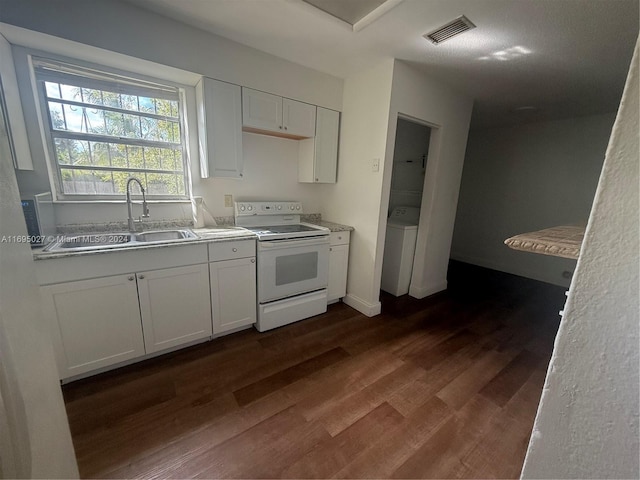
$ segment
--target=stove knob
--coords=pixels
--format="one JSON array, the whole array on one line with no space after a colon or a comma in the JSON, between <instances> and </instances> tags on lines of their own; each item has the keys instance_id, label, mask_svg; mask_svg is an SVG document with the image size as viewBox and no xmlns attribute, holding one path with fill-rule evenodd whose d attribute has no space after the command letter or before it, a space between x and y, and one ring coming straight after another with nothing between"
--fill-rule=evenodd
<instances>
[{"instance_id":1,"label":"stove knob","mask_svg":"<svg viewBox=\"0 0 640 480\"><path fill-rule=\"evenodd\" d=\"M281 204L280 206L279 204L277 207L278 210L281 210L282 208Z\"/></svg>"},{"instance_id":2,"label":"stove knob","mask_svg":"<svg viewBox=\"0 0 640 480\"><path fill-rule=\"evenodd\" d=\"M241 211L245 211L245 206L243 205L241 205L240 208Z\"/></svg>"},{"instance_id":3,"label":"stove knob","mask_svg":"<svg viewBox=\"0 0 640 480\"><path fill-rule=\"evenodd\" d=\"M296 210L300 210L301 206L300 208L300 205L296 205Z\"/></svg>"},{"instance_id":4,"label":"stove knob","mask_svg":"<svg viewBox=\"0 0 640 480\"><path fill-rule=\"evenodd\" d=\"M250 204L247 208L247 210L252 211L253 209L253 208Z\"/></svg>"},{"instance_id":5,"label":"stove knob","mask_svg":"<svg viewBox=\"0 0 640 480\"><path fill-rule=\"evenodd\" d=\"M290 209L293 210L295 209L294 205L290 205Z\"/></svg>"}]
</instances>

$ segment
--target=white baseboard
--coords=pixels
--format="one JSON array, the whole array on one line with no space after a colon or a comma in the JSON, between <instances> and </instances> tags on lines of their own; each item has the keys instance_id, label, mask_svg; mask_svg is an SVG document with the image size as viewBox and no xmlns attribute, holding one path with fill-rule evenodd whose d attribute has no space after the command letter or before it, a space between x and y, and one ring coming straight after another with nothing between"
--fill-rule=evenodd
<instances>
[{"instance_id":1,"label":"white baseboard","mask_svg":"<svg viewBox=\"0 0 640 480\"><path fill-rule=\"evenodd\" d=\"M362 299L351 294L347 294L343 299L343 303L344 303L357 310L367 316L372 317L377 315L381 313L381 304L379 301L375 303L371 303L367 302Z\"/></svg>"},{"instance_id":2,"label":"white baseboard","mask_svg":"<svg viewBox=\"0 0 640 480\"><path fill-rule=\"evenodd\" d=\"M447 281L442 282L426 286L427 287L418 287L411 285L409 291L409 295L415 298L421 299L439 292L443 291L447 289Z\"/></svg>"}]
</instances>

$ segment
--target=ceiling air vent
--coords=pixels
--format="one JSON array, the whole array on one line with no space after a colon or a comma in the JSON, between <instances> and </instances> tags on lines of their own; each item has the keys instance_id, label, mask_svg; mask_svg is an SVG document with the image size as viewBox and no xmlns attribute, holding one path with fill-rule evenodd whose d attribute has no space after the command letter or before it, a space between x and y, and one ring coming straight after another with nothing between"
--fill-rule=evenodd
<instances>
[{"instance_id":1,"label":"ceiling air vent","mask_svg":"<svg viewBox=\"0 0 640 480\"><path fill-rule=\"evenodd\" d=\"M464 16L461 16L439 28L423 36L436 45L437 45L453 37L476 27L473 23Z\"/></svg>"}]
</instances>

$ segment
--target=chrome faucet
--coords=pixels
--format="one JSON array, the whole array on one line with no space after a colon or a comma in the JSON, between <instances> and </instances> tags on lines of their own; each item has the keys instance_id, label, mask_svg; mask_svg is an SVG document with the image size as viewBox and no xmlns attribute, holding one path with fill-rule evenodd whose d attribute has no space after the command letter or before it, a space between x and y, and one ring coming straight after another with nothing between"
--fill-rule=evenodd
<instances>
[{"instance_id":1,"label":"chrome faucet","mask_svg":"<svg viewBox=\"0 0 640 480\"><path fill-rule=\"evenodd\" d=\"M149 209L146 201L145 190L141 182L138 178L134 177L130 177L127 182L126 187L126 200L128 212L128 227L131 234L136 232L135 226L135 222L133 218L132 211L132 203L130 189L130 185L133 181L138 183L143 197L142 208L142 218L149 218ZM140 222L142 221L140 217Z\"/></svg>"}]
</instances>

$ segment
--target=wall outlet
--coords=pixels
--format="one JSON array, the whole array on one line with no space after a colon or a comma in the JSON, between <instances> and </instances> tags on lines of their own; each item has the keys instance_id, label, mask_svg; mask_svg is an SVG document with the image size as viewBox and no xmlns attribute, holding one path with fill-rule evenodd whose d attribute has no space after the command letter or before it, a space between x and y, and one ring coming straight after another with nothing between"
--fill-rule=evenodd
<instances>
[{"instance_id":1,"label":"wall outlet","mask_svg":"<svg viewBox=\"0 0 640 480\"><path fill-rule=\"evenodd\" d=\"M380 159L378 158L374 158L372 162L372 172L378 172L380 167Z\"/></svg>"},{"instance_id":2,"label":"wall outlet","mask_svg":"<svg viewBox=\"0 0 640 480\"><path fill-rule=\"evenodd\" d=\"M225 194L224 197L224 206L227 207L233 207L233 196L230 194Z\"/></svg>"}]
</instances>

